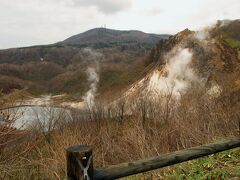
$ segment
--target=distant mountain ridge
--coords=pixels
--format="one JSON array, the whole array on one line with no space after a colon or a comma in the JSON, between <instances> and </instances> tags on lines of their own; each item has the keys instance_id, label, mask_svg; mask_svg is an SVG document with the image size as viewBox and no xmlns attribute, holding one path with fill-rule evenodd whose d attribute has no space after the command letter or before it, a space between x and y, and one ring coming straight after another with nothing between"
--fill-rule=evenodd
<instances>
[{"instance_id":1,"label":"distant mountain ridge","mask_svg":"<svg viewBox=\"0 0 240 180\"><path fill-rule=\"evenodd\" d=\"M109 49L116 48L121 51L124 49L138 51L147 51L154 47L160 40L166 39L170 36L166 34L161 35L144 33L145 32L134 30L124 31L102 28L95 28L87 31L70 37L65 40L53 44L43 45L38 45L26 47L13 48L7 49L0 49L0 64L4 63L23 64L27 62L38 62L42 58L46 60L60 64L67 64L71 63L71 61L79 51L80 49L85 48L89 48L98 49L107 48Z\"/></svg>"},{"instance_id":2,"label":"distant mountain ridge","mask_svg":"<svg viewBox=\"0 0 240 180\"><path fill-rule=\"evenodd\" d=\"M133 30L123 31L104 28L95 28L85 32L75 35L59 43L59 44L70 45L80 45L104 43L118 43L122 44L127 43L138 43L155 44L161 39L165 39L169 37L169 35L165 34L161 35L155 34L151 34L145 33L141 31Z\"/></svg>"},{"instance_id":3,"label":"distant mountain ridge","mask_svg":"<svg viewBox=\"0 0 240 180\"><path fill-rule=\"evenodd\" d=\"M73 36L63 41L47 45L40 45L28 47L15 48L0 50L0 92L8 93L15 89L26 89L34 93L76 93L83 95L89 86L85 72L88 66L94 65L94 61L89 61L84 48L92 49L92 52L98 53L103 55L103 57L99 63L101 67L99 87L99 91L105 91L109 87L117 87L117 88L126 86L136 80L137 76L142 69L144 69L144 59L159 40L168 38L168 35L163 35L149 34L139 31L123 31L100 28L96 28Z\"/></svg>"}]
</instances>

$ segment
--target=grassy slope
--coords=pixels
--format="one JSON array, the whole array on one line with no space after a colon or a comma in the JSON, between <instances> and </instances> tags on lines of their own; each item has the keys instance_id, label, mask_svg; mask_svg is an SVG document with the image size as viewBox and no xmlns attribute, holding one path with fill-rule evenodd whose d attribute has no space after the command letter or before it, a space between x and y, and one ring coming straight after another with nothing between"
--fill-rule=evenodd
<instances>
[{"instance_id":1,"label":"grassy slope","mask_svg":"<svg viewBox=\"0 0 240 180\"><path fill-rule=\"evenodd\" d=\"M240 21L235 21L231 22L229 25L221 27L220 26L220 31L222 34L223 39L227 45L228 45L232 48L240 48L240 37L239 33L240 25Z\"/></svg>"},{"instance_id":2,"label":"grassy slope","mask_svg":"<svg viewBox=\"0 0 240 180\"><path fill-rule=\"evenodd\" d=\"M230 47L235 48L240 48L240 41L232 38L230 37L225 37L224 40Z\"/></svg>"},{"instance_id":3,"label":"grassy slope","mask_svg":"<svg viewBox=\"0 0 240 180\"><path fill-rule=\"evenodd\" d=\"M163 177L167 179L221 179L227 179L233 177L240 177L240 148L239 148L232 150L208 156L209 157L202 158L184 163L175 166L171 169L166 172Z\"/></svg>"},{"instance_id":4,"label":"grassy slope","mask_svg":"<svg viewBox=\"0 0 240 180\"><path fill-rule=\"evenodd\" d=\"M78 59L72 63L69 59L69 64L64 66L63 65L48 61L40 62L31 62L23 64L0 64L0 88L3 92L8 93L15 89L25 89L34 94L44 94L48 93L57 94L63 93L74 94L78 94L80 98L88 89L89 85L86 75L86 69L90 64L85 60L80 60ZM98 87L101 93L107 91L112 88L121 89L134 82L138 76L138 74L145 68L142 65L142 53L138 54L139 50L136 51L129 49L122 51L118 48L111 48L104 50L106 55L105 60L100 63L100 83ZM111 55L107 56L109 52Z\"/></svg>"},{"instance_id":5,"label":"grassy slope","mask_svg":"<svg viewBox=\"0 0 240 180\"><path fill-rule=\"evenodd\" d=\"M215 179L223 180L235 177L240 177L240 147L232 150L226 151L212 155L202 158L197 159L182 163L159 170L154 171L153 175L149 173L145 173L128 177L126 178L121 178L124 180L150 179L183 180L187 179L189 180L204 179L208 180Z\"/></svg>"}]
</instances>

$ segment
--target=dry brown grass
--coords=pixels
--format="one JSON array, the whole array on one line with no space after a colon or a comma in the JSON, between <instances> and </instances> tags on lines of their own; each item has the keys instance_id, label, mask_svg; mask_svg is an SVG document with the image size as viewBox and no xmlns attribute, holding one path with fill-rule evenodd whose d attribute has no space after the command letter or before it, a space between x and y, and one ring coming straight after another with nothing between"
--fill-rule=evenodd
<instances>
[{"instance_id":1,"label":"dry brown grass","mask_svg":"<svg viewBox=\"0 0 240 180\"><path fill-rule=\"evenodd\" d=\"M153 156L173 151L214 141L219 138L238 135L239 127L239 117L238 107L232 107L228 101L219 99L217 100L205 96L203 92L197 91L193 91L183 96L180 101L166 100L161 98L150 101L146 99L138 100L130 105L125 105L121 104L110 110L101 108L99 105L97 110L91 112L85 116L83 121L83 116L75 117L74 121L66 123L64 128L56 129L51 133L51 142L46 141L43 135L39 135L37 141L19 144L13 147L8 147L0 152L0 177L4 179L64 179L66 176L66 167L65 150L70 146L76 144L87 144L93 146L94 160L94 167L101 167L135 160ZM86 121L90 116L93 121ZM13 158L10 162L6 157ZM17 154L20 148L22 153ZM131 114L127 113L131 108ZM122 111L124 111L124 115L122 118ZM160 171L154 173L157 174L162 172Z\"/></svg>"}]
</instances>

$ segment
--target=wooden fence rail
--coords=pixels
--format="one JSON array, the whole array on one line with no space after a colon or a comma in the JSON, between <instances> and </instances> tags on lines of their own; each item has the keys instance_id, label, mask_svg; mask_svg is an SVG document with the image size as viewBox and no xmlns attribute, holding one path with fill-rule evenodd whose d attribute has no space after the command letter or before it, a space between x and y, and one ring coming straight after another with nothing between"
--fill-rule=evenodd
<instances>
[{"instance_id":1,"label":"wooden fence rail","mask_svg":"<svg viewBox=\"0 0 240 180\"><path fill-rule=\"evenodd\" d=\"M148 171L168 166L186 161L213 154L223 151L235 148L240 147L240 137L233 137L224 140L220 142L204 145L178 151L172 153L166 154L151 158L128 163L124 163L117 165L112 166L105 168L101 168L93 169L93 164L92 147L85 145L76 145L71 147L67 149L67 175L69 180L102 180L110 180Z\"/></svg>"}]
</instances>

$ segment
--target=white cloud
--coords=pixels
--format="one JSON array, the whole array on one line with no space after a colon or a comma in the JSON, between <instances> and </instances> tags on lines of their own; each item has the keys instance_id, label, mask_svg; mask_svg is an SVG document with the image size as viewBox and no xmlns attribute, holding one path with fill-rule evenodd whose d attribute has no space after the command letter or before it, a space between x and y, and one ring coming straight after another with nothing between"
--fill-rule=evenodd
<instances>
[{"instance_id":1,"label":"white cloud","mask_svg":"<svg viewBox=\"0 0 240 180\"><path fill-rule=\"evenodd\" d=\"M117 29L132 29L155 33L175 33L186 28L196 29L207 24L212 23L219 19L233 19L240 18L240 0L234 0L183 0L179 1L173 0L121 0L26 0L22 1L18 0L0 0L0 49L19 46L26 46L38 44L43 44L54 43L65 39L71 36L85 31L92 28L99 27L105 24L110 28Z\"/></svg>"},{"instance_id":2,"label":"white cloud","mask_svg":"<svg viewBox=\"0 0 240 180\"><path fill-rule=\"evenodd\" d=\"M146 14L147 15L152 16L156 16L161 14L165 11L163 9L159 8L155 8L148 10Z\"/></svg>"},{"instance_id":3,"label":"white cloud","mask_svg":"<svg viewBox=\"0 0 240 180\"><path fill-rule=\"evenodd\" d=\"M89 7L90 8L83 7L73 8L69 5L67 1L61 1L55 2L55 0L48 1L44 0L27 0L23 3L10 0L0 0L0 45L0 49L4 48L44 44L54 43L63 40L68 37L73 35L101 25L103 22L107 23L109 18L99 13L96 9Z\"/></svg>"},{"instance_id":4,"label":"white cloud","mask_svg":"<svg viewBox=\"0 0 240 180\"><path fill-rule=\"evenodd\" d=\"M132 0L72 0L73 4L77 6L84 7L93 7L97 8L100 12L107 14L112 14L128 9L132 6Z\"/></svg>"},{"instance_id":5,"label":"white cloud","mask_svg":"<svg viewBox=\"0 0 240 180\"><path fill-rule=\"evenodd\" d=\"M186 18L186 22L185 20L184 23L189 24L195 29L201 28L205 26L210 26L216 23L217 20L230 19L239 19L240 17L240 1L238 0L211 0L207 1L207 0L200 5L192 15Z\"/></svg>"}]
</instances>

